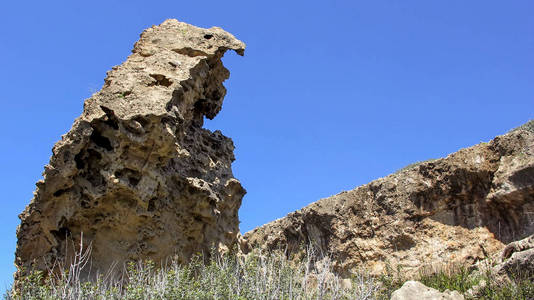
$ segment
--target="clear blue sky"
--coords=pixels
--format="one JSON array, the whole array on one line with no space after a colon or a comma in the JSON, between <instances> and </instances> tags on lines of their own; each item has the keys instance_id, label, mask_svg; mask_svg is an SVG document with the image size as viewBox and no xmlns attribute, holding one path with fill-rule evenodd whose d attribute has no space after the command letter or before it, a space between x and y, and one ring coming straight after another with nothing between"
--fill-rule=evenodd
<instances>
[{"instance_id":1,"label":"clear blue sky","mask_svg":"<svg viewBox=\"0 0 534 300\"><path fill-rule=\"evenodd\" d=\"M2 104L0 161L1 165L0 287L7 287L12 279L17 217L32 197L34 186L51 154L51 148L81 112L83 101L102 86L106 70L124 61L142 30L167 18L174 18L202 27L220 26L248 44L245 57L229 54L223 59L232 74L226 85L229 90L222 111L215 120L205 123L209 129L219 129L237 145L234 173L248 191L240 211L242 233L320 199L352 188L388 174L412 162L443 156L460 149L489 139L534 118L534 2L477 0L420 1L152 1L6 1L0 5L0 99Z\"/></svg>"}]
</instances>

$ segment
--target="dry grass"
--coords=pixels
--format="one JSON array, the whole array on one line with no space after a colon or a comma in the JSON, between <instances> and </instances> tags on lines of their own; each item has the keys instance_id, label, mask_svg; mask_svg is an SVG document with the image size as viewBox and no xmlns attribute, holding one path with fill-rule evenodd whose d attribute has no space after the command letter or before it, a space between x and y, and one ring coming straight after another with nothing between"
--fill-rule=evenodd
<instances>
[{"instance_id":1,"label":"dry grass","mask_svg":"<svg viewBox=\"0 0 534 300\"><path fill-rule=\"evenodd\" d=\"M127 265L123 276L96 276L97 280L85 281L80 275L88 265L88 251L81 253L68 269L54 276L45 279L42 272L33 272L21 282L21 288L17 291L11 290L5 295L6 299L236 299L240 300L251 299L374 299L379 284L370 277L360 273L349 279L343 279L334 274L331 261L328 257L320 257L309 247L307 254L299 261L287 259L285 254L280 251L265 253L258 251L246 256L233 255L213 256L205 262L203 255L198 255L186 266L173 262L158 267L150 261L131 263Z\"/></svg>"},{"instance_id":2,"label":"dry grass","mask_svg":"<svg viewBox=\"0 0 534 300\"><path fill-rule=\"evenodd\" d=\"M336 275L329 257L318 254L309 246L300 259L294 257L289 260L283 251L276 251L267 253L257 250L246 256L230 254L220 256L212 254L209 259L199 254L195 256L188 265L180 265L174 261L158 266L150 261L128 263L122 272L118 272L113 266L106 274L94 274L91 280L84 280L88 266L91 248L77 254L68 268L54 268L62 271L45 279L42 272L33 272L22 280L18 290L12 289L5 294L4 299L188 299L234 299L239 300L252 299L256 300L279 299L289 300L298 299L308 300L317 299L386 299L407 280L415 279L430 287L443 291L447 289L456 290L465 295L467 299L534 299L534 284L531 277L521 276L523 270L517 270L514 280L506 284L498 283L490 272L470 272L467 268L460 266L439 271L423 272L416 278L405 278L401 269L395 271L391 270L379 278L373 278L364 272L355 274L349 279L343 279ZM469 296L468 290L483 283L476 297Z\"/></svg>"}]
</instances>

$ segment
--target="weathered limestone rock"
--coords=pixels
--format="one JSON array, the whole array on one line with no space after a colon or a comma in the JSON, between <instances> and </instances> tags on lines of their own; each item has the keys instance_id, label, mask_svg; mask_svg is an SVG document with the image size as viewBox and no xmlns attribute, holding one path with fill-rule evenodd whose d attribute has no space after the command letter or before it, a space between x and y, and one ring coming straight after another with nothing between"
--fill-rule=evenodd
<instances>
[{"instance_id":1,"label":"weathered limestone rock","mask_svg":"<svg viewBox=\"0 0 534 300\"><path fill-rule=\"evenodd\" d=\"M472 266L474 271L470 276L475 277L487 274L491 274L493 284L504 285L514 285L519 281L527 279L534 282L534 234L524 239L510 243L500 252L495 254L488 258ZM469 289L466 294L473 298L481 298L481 293L488 283L483 279L479 284Z\"/></svg>"},{"instance_id":2,"label":"weathered limestone rock","mask_svg":"<svg viewBox=\"0 0 534 300\"><path fill-rule=\"evenodd\" d=\"M451 291L447 290L442 293L435 289L428 287L421 283L417 281L406 281L401 288L393 292L391 300L462 300L465 298L457 291Z\"/></svg>"},{"instance_id":3,"label":"weathered limestone rock","mask_svg":"<svg viewBox=\"0 0 534 300\"><path fill-rule=\"evenodd\" d=\"M532 235L522 240L513 242L507 245L502 252L501 257L502 261L505 261L511 257L516 254L534 249L534 235ZM534 271L534 268L531 270Z\"/></svg>"},{"instance_id":4,"label":"weathered limestone rock","mask_svg":"<svg viewBox=\"0 0 534 300\"><path fill-rule=\"evenodd\" d=\"M219 28L203 29L173 20L169 20L145 30L126 61L108 72L103 88L85 101L82 115L76 119L71 130L53 147L53 155L44 172L44 179L38 182L34 198L20 216L21 222L17 232L18 240L16 254L17 278L31 267L46 271L58 259L69 259L79 242L83 232L84 245L92 245L91 271L106 270L113 264L120 264L128 260L149 259L159 261L174 255L179 261L187 261L192 254L199 252L209 253L212 246L224 250L235 244L239 231L238 211L245 191L232 174L233 142L218 131L212 132L202 128L204 116L212 120L220 110L226 90L222 84L230 74L220 61L226 50L234 50L243 56L245 45L230 34Z\"/></svg>"},{"instance_id":5,"label":"weathered limestone rock","mask_svg":"<svg viewBox=\"0 0 534 300\"><path fill-rule=\"evenodd\" d=\"M534 280L534 235L531 236L522 240L511 243L505 247L501 254L501 261L493 267L492 272L497 278L501 282L511 281L515 278L510 278L517 275Z\"/></svg>"},{"instance_id":6,"label":"weathered limestone rock","mask_svg":"<svg viewBox=\"0 0 534 300\"><path fill-rule=\"evenodd\" d=\"M294 253L302 245L311 242L334 260L336 270L346 275L352 270L360 268L370 269L373 274L380 274L389 267L393 270L400 268L406 275L417 274L421 267L438 268L444 264L459 263L473 263L500 251L505 244L526 237L534 232L534 129L524 126L491 141L461 150L445 158L421 163L347 192L320 200L284 217L246 233L241 247L246 251L254 247L287 249Z\"/></svg>"}]
</instances>

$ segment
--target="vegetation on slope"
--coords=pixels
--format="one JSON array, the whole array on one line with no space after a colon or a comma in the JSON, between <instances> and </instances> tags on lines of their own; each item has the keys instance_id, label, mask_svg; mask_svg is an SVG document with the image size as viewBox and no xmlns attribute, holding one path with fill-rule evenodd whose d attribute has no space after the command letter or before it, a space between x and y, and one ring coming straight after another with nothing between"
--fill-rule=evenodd
<instances>
[{"instance_id":1,"label":"vegetation on slope","mask_svg":"<svg viewBox=\"0 0 534 300\"><path fill-rule=\"evenodd\" d=\"M528 131L534 133L534 120L531 120L518 127L511 130L509 131L512 132L519 130L523 130Z\"/></svg>"},{"instance_id":2,"label":"vegetation on slope","mask_svg":"<svg viewBox=\"0 0 534 300\"><path fill-rule=\"evenodd\" d=\"M528 300L534 299L534 283L532 280L531 275L519 269L514 272L511 281L504 280L491 272L492 263L489 259L478 266L483 270L473 269L472 266L449 266L438 271L432 270L422 270L417 278L406 278L400 269L394 272L388 270L388 274L380 277L380 289L378 290L377 299L390 299L392 293L403 285L408 280L416 279L425 285L443 292L446 290L455 290L464 295L465 299L486 299L503 300L507 299Z\"/></svg>"},{"instance_id":3,"label":"vegetation on slope","mask_svg":"<svg viewBox=\"0 0 534 300\"><path fill-rule=\"evenodd\" d=\"M342 279L334 273L330 259L316 255L312 248L308 248L307 254L299 258L288 258L281 250L266 254L256 250L247 256L229 254L221 256L213 255L208 259L200 255L195 256L189 264L181 265L173 261L163 266L157 266L151 261L132 263L126 265L122 276L111 276L112 272L97 276L95 281L83 281L81 274L89 266L87 258L90 252L79 254L69 268L56 275L44 279L43 272L34 272L22 280L18 290L12 289L6 293L5 299L232 299L240 300L251 299L311 299L386 299L407 280L400 269L375 279L363 272L354 275L349 279ZM528 278L517 276L513 282L504 284L499 282L489 273L471 272L466 268L461 267L435 272L422 272L417 280L430 287L440 290L457 290L466 296L466 299L534 299L534 283ZM470 296L468 291L476 286L480 287L476 296Z\"/></svg>"},{"instance_id":4,"label":"vegetation on slope","mask_svg":"<svg viewBox=\"0 0 534 300\"><path fill-rule=\"evenodd\" d=\"M317 264L317 255L310 249L302 259L288 259L283 252L263 253L257 251L247 256L233 255L213 256L205 262L202 255L195 256L188 265L183 266L175 262L160 267L149 261L141 263L131 263L126 266L123 277L100 275L93 281L82 281L80 276L82 269L87 266L83 261L83 254L69 269L56 276L43 279L43 272L34 272L23 280L18 291L12 290L7 293L6 299L238 299L373 299L378 289L378 283L368 276L360 274L344 280L333 273L330 259L324 258Z\"/></svg>"}]
</instances>

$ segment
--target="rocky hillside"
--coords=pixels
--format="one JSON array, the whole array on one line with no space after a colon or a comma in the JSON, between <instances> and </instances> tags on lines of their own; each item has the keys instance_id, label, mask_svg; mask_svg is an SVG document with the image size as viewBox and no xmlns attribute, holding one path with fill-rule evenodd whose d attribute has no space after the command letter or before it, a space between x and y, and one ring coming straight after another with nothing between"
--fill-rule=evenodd
<instances>
[{"instance_id":1,"label":"rocky hillside","mask_svg":"<svg viewBox=\"0 0 534 300\"><path fill-rule=\"evenodd\" d=\"M432 266L437 267L455 262L473 263L498 252L506 244L534 233L534 121L490 141L461 150L444 158L425 162L410 166L396 173L351 190L320 200L288 215L245 234L242 247L246 252L255 247L267 249L287 249L290 253L299 251L300 247L311 242L320 251L334 259L336 270L344 274L359 268L369 269L373 274L379 274L389 267L412 274L422 267Z\"/></svg>"},{"instance_id":2,"label":"rocky hillside","mask_svg":"<svg viewBox=\"0 0 534 300\"><path fill-rule=\"evenodd\" d=\"M218 131L212 132L202 128L204 117L213 119L221 108L226 91L222 84L230 75L220 60L227 50L233 50L242 55L246 46L230 34L219 28L203 29L173 20L168 20L159 25L145 30L126 61L108 72L103 88L85 101L82 115L75 120L71 130L54 146L49 165L45 166L44 179L38 182L34 198L21 215L16 253L17 279L31 268L46 271L58 262L69 264L73 254L83 242L84 248L91 244L91 271L95 273L126 261L149 258L157 262L172 256L185 262L195 252L210 253L212 246L222 251L235 244L239 230L238 211L245 191L238 180L232 177L231 163L234 159L232 140L224 136Z\"/></svg>"}]
</instances>

